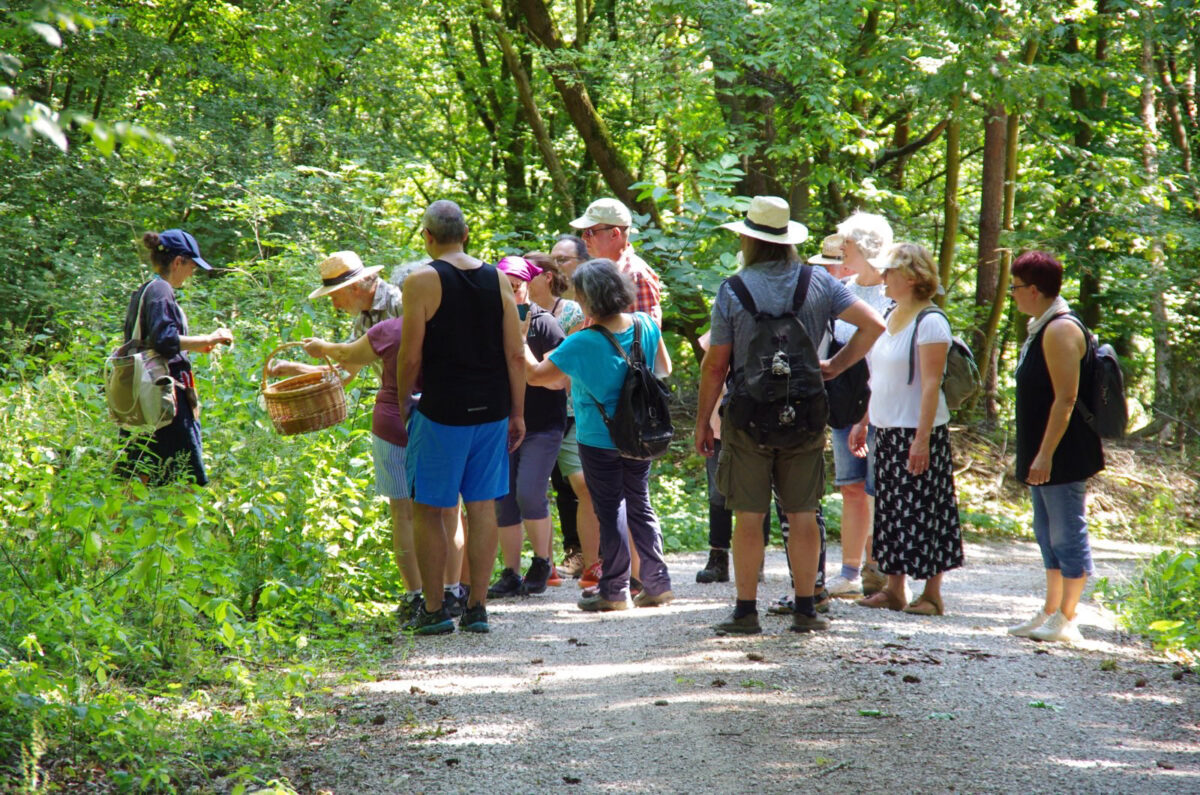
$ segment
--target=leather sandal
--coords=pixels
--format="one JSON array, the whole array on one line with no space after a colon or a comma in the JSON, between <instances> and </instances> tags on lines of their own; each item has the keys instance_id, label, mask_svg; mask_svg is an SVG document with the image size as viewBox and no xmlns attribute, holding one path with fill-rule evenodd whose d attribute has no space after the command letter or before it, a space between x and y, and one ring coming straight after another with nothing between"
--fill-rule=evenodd
<instances>
[{"instance_id":1,"label":"leather sandal","mask_svg":"<svg viewBox=\"0 0 1200 795\"><path fill-rule=\"evenodd\" d=\"M944 606L940 597L936 598L922 593L903 608L903 612L911 614L930 616L942 616L944 613Z\"/></svg>"},{"instance_id":2,"label":"leather sandal","mask_svg":"<svg viewBox=\"0 0 1200 795\"><path fill-rule=\"evenodd\" d=\"M886 590L881 590L869 596L854 601L856 605L875 609L886 608L893 611L901 611L905 609L905 603L903 597L898 597Z\"/></svg>"}]
</instances>

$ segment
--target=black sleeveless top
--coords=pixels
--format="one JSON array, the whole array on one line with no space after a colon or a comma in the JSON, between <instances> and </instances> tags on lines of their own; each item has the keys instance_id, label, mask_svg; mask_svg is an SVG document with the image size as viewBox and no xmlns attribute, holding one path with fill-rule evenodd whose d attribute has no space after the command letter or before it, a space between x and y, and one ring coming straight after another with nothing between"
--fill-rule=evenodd
<instances>
[{"instance_id":1,"label":"black sleeveless top","mask_svg":"<svg viewBox=\"0 0 1200 795\"><path fill-rule=\"evenodd\" d=\"M1043 338L1048 322L1031 341L1025 357L1016 370L1016 478L1022 483L1026 482L1030 466L1040 447L1048 421L1054 393L1043 349ZM1078 412L1073 411L1066 430L1053 454L1050 478L1044 485L1057 485L1085 480L1105 468L1100 437L1088 427ZM1080 391L1091 378L1095 363L1090 344L1080 363Z\"/></svg>"},{"instance_id":2,"label":"black sleeveless top","mask_svg":"<svg viewBox=\"0 0 1200 795\"><path fill-rule=\"evenodd\" d=\"M422 355L421 394L418 410L429 419L445 425L461 426L482 424L508 418L511 408L511 395L503 341L503 310L498 271L487 263L474 270L461 270L442 260L430 263L439 275L442 294L438 309L426 324Z\"/></svg>"}]
</instances>

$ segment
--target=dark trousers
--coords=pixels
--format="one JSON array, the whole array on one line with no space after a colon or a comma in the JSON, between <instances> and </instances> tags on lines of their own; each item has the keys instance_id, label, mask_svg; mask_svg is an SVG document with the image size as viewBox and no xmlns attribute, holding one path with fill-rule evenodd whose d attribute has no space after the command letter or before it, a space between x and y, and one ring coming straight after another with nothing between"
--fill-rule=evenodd
<instances>
[{"instance_id":1,"label":"dark trousers","mask_svg":"<svg viewBox=\"0 0 1200 795\"><path fill-rule=\"evenodd\" d=\"M564 551L572 548L577 549L581 548L577 527L577 518L578 500L569 481L563 474L556 462L551 474L551 480L555 493L555 500L558 513Z\"/></svg>"},{"instance_id":2,"label":"dark trousers","mask_svg":"<svg viewBox=\"0 0 1200 795\"><path fill-rule=\"evenodd\" d=\"M599 524L600 536L599 552L603 563L599 589L605 599L621 599L628 593L631 559L627 538L620 528L618 517L621 501L625 502L629 531L640 558L640 578L647 593L653 596L671 589L671 583L664 558L660 524L650 504L648 485L651 462L623 458L617 451L580 444L579 449L588 488Z\"/></svg>"}]
</instances>

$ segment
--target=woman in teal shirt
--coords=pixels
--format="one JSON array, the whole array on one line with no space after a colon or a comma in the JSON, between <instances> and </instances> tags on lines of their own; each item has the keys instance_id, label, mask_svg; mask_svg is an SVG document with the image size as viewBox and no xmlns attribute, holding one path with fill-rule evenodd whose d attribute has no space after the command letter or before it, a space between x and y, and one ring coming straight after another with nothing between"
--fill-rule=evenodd
<instances>
[{"instance_id":1,"label":"woman in teal shirt","mask_svg":"<svg viewBox=\"0 0 1200 795\"><path fill-rule=\"evenodd\" d=\"M627 539L617 526L620 503L625 503L630 536L640 555L643 590L633 601L639 608L664 604L674 599L664 557L660 526L649 500L650 461L623 458L613 443L598 406L602 405L610 417L615 411L627 369L626 363L602 332L585 329L570 336L541 362L526 353L528 383L535 386L566 387L569 378L574 405L579 449L587 485L599 523L602 573L597 589L585 591L578 604L585 611L625 610L629 605L630 552ZM626 353L632 349L635 315L626 311L634 303L633 287L609 259L595 259L580 265L574 275L576 298L592 325L610 330ZM655 351L655 371L661 376L670 373L671 363L660 331L648 314L636 313L637 325L641 330L642 351Z\"/></svg>"}]
</instances>

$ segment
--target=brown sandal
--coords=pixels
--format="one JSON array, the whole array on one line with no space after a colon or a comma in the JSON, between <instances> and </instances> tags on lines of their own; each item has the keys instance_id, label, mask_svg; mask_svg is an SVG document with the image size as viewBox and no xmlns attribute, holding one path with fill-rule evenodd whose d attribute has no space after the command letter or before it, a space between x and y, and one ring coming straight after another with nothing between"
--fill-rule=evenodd
<instances>
[{"instance_id":1,"label":"brown sandal","mask_svg":"<svg viewBox=\"0 0 1200 795\"><path fill-rule=\"evenodd\" d=\"M885 589L855 601L856 605L875 609L886 608L893 611L900 611L905 609L905 603L902 597L897 597Z\"/></svg>"},{"instance_id":2,"label":"brown sandal","mask_svg":"<svg viewBox=\"0 0 1200 795\"><path fill-rule=\"evenodd\" d=\"M944 613L944 606L940 597L936 598L922 593L903 608L903 612L911 614L930 616L942 616Z\"/></svg>"}]
</instances>

